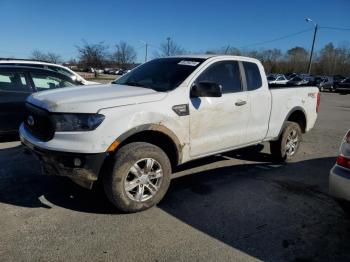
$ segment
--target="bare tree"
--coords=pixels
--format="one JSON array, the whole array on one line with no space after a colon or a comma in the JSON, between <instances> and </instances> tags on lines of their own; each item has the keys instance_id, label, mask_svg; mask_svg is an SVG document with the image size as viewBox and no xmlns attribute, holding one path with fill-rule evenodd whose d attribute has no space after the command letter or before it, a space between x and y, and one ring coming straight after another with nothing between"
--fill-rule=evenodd
<instances>
[{"instance_id":1,"label":"bare tree","mask_svg":"<svg viewBox=\"0 0 350 262\"><path fill-rule=\"evenodd\" d=\"M47 59L49 62L57 64L57 63L61 63L62 61L62 59L60 55L52 52L48 52L47 55Z\"/></svg>"},{"instance_id":2,"label":"bare tree","mask_svg":"<svg viewBox=\"0 0 350 262\"><path fill-rule=\"evenodd\" d=\"M225 54L230 55L241 55L242 53L242 51L237 48L233 47L230 47L230 46L226 48L225 53Z\"/></svg>"},{"instance_id":3,"label":"bare tree","mask_svg":"<svg viewBox=\"0 0 350 262\"><path fill-rule=\"evenodd\" d=\"M79 54L79 64L85 68L91 67L96 68L102 68L105 62L108 55L107 49L109 47L103 44L105 43L101 42L95 44L91 44L83 40L83 45L81 46L76 46L77 49Z\"/></svg>"},{"instance_id":4,"label":"bare tree","mask_svg":"<svg viewBox=\"0 0 350 262\"><path fill-rule=\"evenodd\" d=\"M45 61L52 63L61 63L62 61L61 56L58 54L51 52L45 53L37 49L33 51L31 55L31 59Z\"/></svg>"},{"instance_id":5,"label":"bare tree","mask_svg":"<svg viewBox=\"0 0 350 262\"><path fill-rule=\"evenodd\" d=\"M261 60L265 68L266 72L273 72L278 71L278 64L277 66L278 61L282 58L282 51L278 49L274 48L276 49L272 49L264 50L261 52Z\"/></svg>"},{"instance_id":6,"label":"bare tree","mask_svg":"<svg viewBox=\"0 0 350 262\"><path fill-rule=\"evenodd\" d=\"M287 59L289 63L289 70L291 71L298 72L302 72L306 71L307 64L308 58L308 53L305 48L297 46L293 48L292 48L287 51Z\"/></svg>"},{"instance_id":7,"label":"bare tree","mask_svg":"<svg viewBox=\"0 0 350 262\"><path fill-rule=\"evenodd\" d=\"M155 52L155 56L158 57L162 57L179 55L186 54L186 52L184 48L179 45L174 41L170 38L165 42L160 44L159 52Z\"/></svg>"},{"instance_id":8,"label":"bare tree","mask_svg":"<svg viewBox=\"0 0 350 262\"><path fill-rule=\"evenodd\" d=\"M45 61L47 61L47 55L43 52L39 50L38 51L37 49L33 51L31 55L31 59Z\"/></svg>"},{"instance_id":9,"label":"bare tree","mask_svg":"<svg viewBox=\"0 0 350 262\"><path fill-rule=\"evenodd\" d=\"M136 52L134 48L134 47L123 41L119 42L121 43L115 45L116 50L112 55L112 59L119 65L124 69L126 69L128 66L129 65L135 62L136 58Z\"/></svg>"},{"instance_id":10,"label":"bare tree","mask_svg":"<svg viewBox=\"0 0 350 262\"><path fill-rule=\"evenodd\" d=\"M350 48L349 44L345 43L344 43L339 46L333 50L332 50L328 47L326 53L330 53L334 53L333 55L334 59L330 61L329 62L333 72L339 74L348 75L350 72ZM324 49L328 46L327 45L326 45ZM321 56L322 57L322 53Z\"/></svg>"}]
</instances>

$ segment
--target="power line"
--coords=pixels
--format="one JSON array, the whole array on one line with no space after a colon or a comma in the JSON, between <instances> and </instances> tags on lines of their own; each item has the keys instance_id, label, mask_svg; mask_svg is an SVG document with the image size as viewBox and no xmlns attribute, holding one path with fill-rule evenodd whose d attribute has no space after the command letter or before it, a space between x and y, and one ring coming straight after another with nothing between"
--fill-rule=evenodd
<instances>
[{"instance_id":1,"label":"power line","mask_svg":"<svg viewBox=\"0 0 350 262\"><path fill-rule=\"evenodd\" d=\"M337 30L342 31L350 31L350 28L346 28L332 27L331 27L322 26L318 28L325 29Z\"/></svg>"},{"instance_id":2,"label":"power line","mask_svg":"<svg viewBox=\"0 0 350 262\"><path fill-rule=\"evenodd\" d=\"M308 29L304 30L290 34L276 38L273 39L260 42L258 42L243 46L242 46L238 48L243 48L253 46L260 45L268 43L274 42L288 38L301 34L307 32L314 30L312 29Z\"/></svg>"}]
</instances>

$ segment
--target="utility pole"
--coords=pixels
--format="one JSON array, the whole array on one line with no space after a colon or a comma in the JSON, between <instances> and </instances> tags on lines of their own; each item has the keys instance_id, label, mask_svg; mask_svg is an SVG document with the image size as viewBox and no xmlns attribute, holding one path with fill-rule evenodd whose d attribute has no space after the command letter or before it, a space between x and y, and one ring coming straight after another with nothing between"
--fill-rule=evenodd
<instances>
[{"instance_id":1,"label":"utility pole","mask_svg":"<svg viewBox=\"0 0 350 262\"><path fill-rule=\"evenodd\" d=\"M308 74L312 73L311 72L311 67L313 54L315 41L318 28L318 24L313 21L312 19L308 18L304 19L308 22L312 22L314 25L314 33L313 37L312 46L311 50L310 55L308 66Z\"/></svg>"},{"instance_id":2,"label":"utility pole","mask_svg":"<svg viewBox=\"0 0 350 262\"><path fill-rule=\"evenodd\" d=\"M170 56L170 42L171 38L169 37L166 38L167 42L167 56Z\"/></svg>"},{"instance_id":3,"label":"utility pole","mask_svg":"<svg viewBox=\"0 0 350 262\"><path fill-rule=\"evenodd\" d=\"M145 62L147 62L148 48L148 43L146 43L145 46Z\"/></svg>"},{"instance_id":4,"label":"utility pole","mask_svg":"<svg viewBox=\"0 0 350 262\"><path fill-rule=\"evenodd\" d=\"M145 45L145 62L147 62L148 50L148 43L144 41L140 40L138 41L142 43Z\"/></svg>"}]
</instances>

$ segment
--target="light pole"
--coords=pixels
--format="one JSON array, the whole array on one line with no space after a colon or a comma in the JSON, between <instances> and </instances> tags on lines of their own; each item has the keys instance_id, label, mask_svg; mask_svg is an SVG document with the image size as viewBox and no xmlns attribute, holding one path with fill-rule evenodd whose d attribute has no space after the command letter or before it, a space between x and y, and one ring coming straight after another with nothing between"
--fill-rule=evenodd
<instances>
[{"instance_id":1,"label":"light pole","mask_svg":"<svg viewBox=\"0 0 350 262\"><path fill-rule=\"evenodd\" d=\"M169 37L166 38L167 42L167 56L170 56L170 42L171 38Z\"/></svg>"},{"instance_id":2,"label":"light pole","mask_svg":"<svg viewBox=\"0 0 350 262\"><path fill-rule=\"evenodd\" d=\"M318 24L313 21L313 20L309 18L305 18L306 22L310 22L313 23L314 27L314 32L312 46L309 60L308 69L308 74L312 73L311 72L311 66L313 54L314 46L317 32L318 28Z\"/></svg>"},{"instance_id":3,"label":"light pole","mask_svg":"<svg viewBox=\"0 0 350 262\"><path fill-rule=\"evenodd\" d=\"M147 62L148 48L148 43L144 41L140 40L138 41L142 43L145 45L145 62Z\"/></svg>"}]
</instances>

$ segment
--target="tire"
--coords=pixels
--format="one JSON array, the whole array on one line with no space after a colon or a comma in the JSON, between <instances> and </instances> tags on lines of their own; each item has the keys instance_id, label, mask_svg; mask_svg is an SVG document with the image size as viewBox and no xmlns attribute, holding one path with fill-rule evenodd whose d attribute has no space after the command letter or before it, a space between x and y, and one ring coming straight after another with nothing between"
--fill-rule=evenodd
<instances>
[{"instance_id":1,"label":"tire","mask_svg":"<svg viewBox=\"0 0 350 262\"><path fill-rule=\"evenodd\" d=\"M105 192L108 198L116 207L122 211L129 213L141 211L149 208L159 203L164 196L168 189L170 184L171 166L169 159L165 153L158 146L143 142L134 142L121 147L114 156L112 167L109 172L107 172L103 178L103 183Z\"/></svg>"},{"instance_id":2,"label":"tire","mask_svg":"<svg viewBox=\"0 0 350 262\"><path fill-rule=\"evenodd\" d=\"M320 87L320 92L324 92L325 91L323 86Z\"/></svg>"},{"instance_id":3,"label":"tire","mask_svg":"<svg viewBox=\"0 0 350 262\"><path fill-rule=\"evenodd\" d=\"M287 162L291 160L296 154L300 146L300 143L302 139L302 134L300 126L297 123L293 122L287 121L284 126L282 133L277 141L274 141L270 142L270 147L271 153L276 160L281 161L285 161ZM293 140L293 142L291 142L291 137Z\"/></svg>"}]
</instances>

